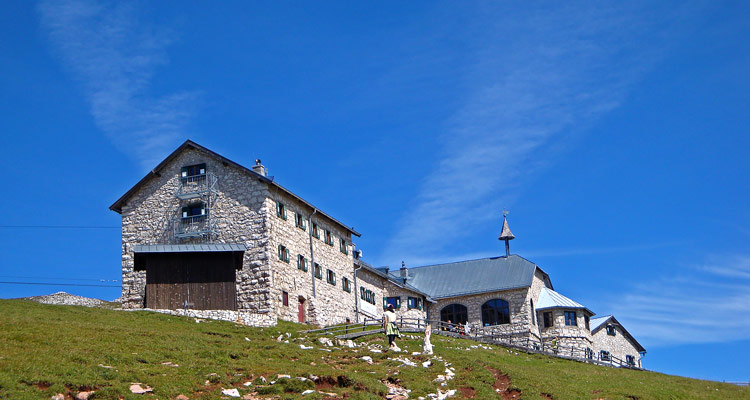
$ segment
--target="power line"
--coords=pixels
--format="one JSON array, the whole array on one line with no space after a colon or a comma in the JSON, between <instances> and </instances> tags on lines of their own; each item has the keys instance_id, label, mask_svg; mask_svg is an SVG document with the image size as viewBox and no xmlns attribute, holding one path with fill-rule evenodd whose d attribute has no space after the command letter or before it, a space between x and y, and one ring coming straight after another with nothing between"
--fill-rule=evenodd
<instances>
[{"instance_id":1,"label":"power line","mask_svg":"<svg viewBox=\"0 0 750 400\"><path fill-rule=\"evenodd\" d=\"M32 279L53 280L84 281L107 282L119 282L119 279L104 279L82 278L72 278L50 277L40 277L18 276L10 276L0 275L0 278L23 279Z\"/></svg>"},{"instance_id":2,"label":"power line","mask_svg":"<svg viewBox=\"0 0 750 400\"><path fill-rule=\"evenodd\" d=\"M121 226L87 226L65 225L0 225L0 228L25 228L36 229L34 228L43 229L121 229Z\"/></svg>"},{"instance_id":3,"label":"power line","mask_svg":"<svg viewBox=\"0 0 750 400\"><path fill-rule=\"evenodd\" d=\"M97 287L104 287L121 288L121 285L106 285L84 284L77 284L55 283L51 283L29 282L18 282L0 281L0 284L13 284L32 285L36 285L59 286L74 286Z\"/></svg>"}]
</instances>

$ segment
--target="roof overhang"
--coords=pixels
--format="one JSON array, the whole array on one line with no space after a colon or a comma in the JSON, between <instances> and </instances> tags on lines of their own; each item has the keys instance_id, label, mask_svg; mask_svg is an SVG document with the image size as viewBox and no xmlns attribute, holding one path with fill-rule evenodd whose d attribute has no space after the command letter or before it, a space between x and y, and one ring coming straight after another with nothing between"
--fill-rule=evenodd
<instances>
[{"instance_id":1,"label":"roof overhang","mask_svg":"<svg viewBox=\"0 0 750 400\"><path fill-rule=\"evenodd\" d=\"M261 181L278 188L299 201L342 227L357 237L361 237L360 233L349 227L325 213L292 192L278 184L274 182L272 178L267 177L252 170L221 155L190 140L187 140L168 156L143 178L134 186L109 207L109 209L118 213L122 214L122 208L128 199L133 195L152 178L161 176L160 172L185 149L190 148L205 152L217 158L226 164L231 165L253 176Z\"/></svg>"},{"instance_id":2,"label":"roof overhang","mask_svg":"<svg viewBox=\"0 0 750 400\"><path fill-rule=\"evenodd\" d=\"M627 338L632 341L639 353L646 353L646 349L638 342L616 318L612 315L610 315L597 327L591 331L592 336L599 331L604 327L608 325L615 325L620 327Z\"/></svg>"},{"instance_id":3,"label":"roof overhang","mask_svg":"<svg viewBox=\"0 0 750 400\"><path fill-rule=\"evenodd\" d=\"M200 254L211 254L224 255L220 257L231 257L231 261L235 269L242 269L244 253L247 249L246 245L242 243L233 243L223 244L217 243L215 244L168 244L146 245L136 245L133 250L134 256L134 271L145 270L149 260L153 260L162 257L167 257L171 254L195 254L196 258Z\"/></svg>"}]
</instances>

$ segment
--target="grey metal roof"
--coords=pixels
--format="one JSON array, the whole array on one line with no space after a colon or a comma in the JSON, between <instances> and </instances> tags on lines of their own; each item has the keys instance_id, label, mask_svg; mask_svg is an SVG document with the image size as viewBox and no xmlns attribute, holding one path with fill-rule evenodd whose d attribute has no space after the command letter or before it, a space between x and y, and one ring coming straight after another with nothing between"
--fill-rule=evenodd
<instances>
[{"instance_id":1,"label":"grey metal roof","mask_svg":"<svg viewBox=\"0 0 750 400\"><path fill-rule=\"evenodd\" d=\"M537 310L540 310L552 308L572 308L583 309L594 315L594 313L586 307L555 291L544 286L541 290L537 303Z\"/></svg>"},{"instance_id":2,"label":"grey metal roof","mask_svg":"<svg viewBox=\"0 0 750 400\"><path fill-rule=\"evenodd\" d=\"M511 255L507 257L496 257L434 265L410 268L408 272L408 284L430 295L433 299L525 287L530 286L537 266L533 263L517 255ZM391 276L400 280L399 271L391 272Z\"/></svg>"},{"instance_id":3,"label":"grey metal roof","mask_svg":"<svg viewBox=\"0 0 750 400\"><path fill-rule=\"evenodd\" d=\"M165 253L188 252L243 252L247 250L247 245L240 243L218 244L171 244L149 245L138 245L134 246L134 253Z\"/></svg>"},{"instance_id":4,"label":"grey metal roof","mask_svg":"<svg viewBox=\"0 0 750 400\"><path fill-rule=\"evenodd\" d=\"M590 328L592 333L597 330L613 316L611 315L606 315L606 316L591 318L590 321Z\"/></svg>"},{"instance_id":5,"label":"grey metal roof","mask_svg":"<svg viewBox=\"0 0 750 400\"><path fill-rule=\"evenodd\" d=\"M402 278L391 276L390 274L386 274L383 269L374 267L368 263L361 259L355 258L354 261L355 264L381 277L388 280L396 286L410 290L418 294L423 295L428 302L436 303L429 294L422 291L408 283L405 283Z\"/></svg>"}]
</instances>

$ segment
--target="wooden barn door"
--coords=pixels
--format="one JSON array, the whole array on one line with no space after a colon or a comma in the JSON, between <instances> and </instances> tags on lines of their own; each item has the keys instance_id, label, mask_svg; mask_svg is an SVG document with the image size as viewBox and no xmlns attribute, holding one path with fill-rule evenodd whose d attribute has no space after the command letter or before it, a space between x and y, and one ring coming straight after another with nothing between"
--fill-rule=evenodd
<instances>
[{"instance_id":1,"label":"wooden barn door","mask_svg":"<svg viewBox=\"0 0 750 400\"><path fill-rule=\"evenodd\" d=\"M236 310L236 292L235 285L236 273L231 253L163 253L153 255L149 258L146 269L147 286L146 291L146 307L158 309L171 309L186 308L208 310Z\"/></svg>"}]
</instances>

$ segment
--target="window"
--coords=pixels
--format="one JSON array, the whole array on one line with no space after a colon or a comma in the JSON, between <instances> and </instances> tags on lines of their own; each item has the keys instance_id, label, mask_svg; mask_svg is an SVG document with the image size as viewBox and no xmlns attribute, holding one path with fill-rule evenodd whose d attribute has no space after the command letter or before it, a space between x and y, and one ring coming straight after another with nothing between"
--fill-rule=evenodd
<instances>
[{"instance_id":1,"label":"window","mask_svg":"<svg viewBox=\"0 0 750 400\"><path fill-rule=\"evenodd\" d=\"M331 233L329 230L325 230L325 243L331 246L333 246L333 238Z\"/></svg>"},{"instance_id":2,"label":"window","mask_svg":"<svg viewBox=\"0 0 750 400\"><path fill-rule=\"evenodd\" d=\"M371 290L360 287L360 289L361 299L365 301L374 305L376 303L376 299L374 294Z\"/></svg>"},{"instance_id":3,"label":"window","mask_svg":"<svg viewBox=\"0 0 750 400\"><path fill-rule=\"evenodd\" d=\"M589 359L593 359L593 351L592 349L587 347L585 350L585 358Z\"/></svg>"},{"instance_id":4,"label":"window","mask_svg":"<svg viewBox=\"0 0 750 400\"><path fill-rule=\"evenodd\" d=\"M341 237L340 242L340 252L344 254L348 255L348 247L345 239Z\"/></svg>"},{"instance_id":5,"label":"window","mask_svg":"<svg viewBox=\"0 0 750 400\"><path fill-rule=\"evenodd\" d=\"M306 223L305 219L300 213L296 212L295 213L295 226L303 230L306 230Z\"/></svg>"},{"instance_id":6,"label":"window","mask_svg":"<svg viewBox=\"0 0 750 400\"><path fill-rule=\"evenodd\" d=\"M635 364L635 360L634 356L630 355L626 355L626 363L629 365L634 366Z\"/></svg>"},{"instance_id":7,"label":"window","mask_svg":"<svg viewBox=\"0 0 750 400\"><path fill-rule=\"evenodd\" d=\"M544 327L547 328L554 326L553 313L551 312L545 312L543 313Z\"/></svg>"},{"instance_id":8,"label":"window","mask_svg":"<svg viewBox=\"0 0 750 400\"><path fill-rule=\"evenodd\" d=\"M605 361L611 361L611 359L610 352L603 350L601 351L600 352L600 360Z\"/></svg>"},{"instance_id":9,"label":"window","mask_svg":"<svg viewBox=\"0 0 750 400\"><path fill-rule=\"evenodd\" d=\"M336 276L335 272L327 268L326 279L329 284L336 285Z\"/></svg>"},{"instance_id":10,"label":"window","mask_svg":"<svg viewBox=\"0 0 750 400\"><path fill-rule=\"evenodd\" d=\"M277 217L279 217L285 220L287 219L286 210L286 208L284 204L277 200L276 205L276 213Z\"/></svg>"},{"instance_id":11,"label":"window","mask_svg":"<svg viewBox=\"0 0 750 400\"><path fill-rule=\"evenodd\" d=\"M188 182L193 182L205 178L206 170L206 165L204 162L203 164L199 164L182 167L181 172L181 179L183 183Z\"/></svg>"},{"instance_id":12,"label":"window","mask_svg":"<svg viewBox=\"0 0 750 400\"><path fill-rule=\"evenodd\" d=\"M289 297L288 292L284 291L282 291L282 300L283 306L289 306Z\"/></svg>"},{"instance_id":13,"label":"window","mask_svg":"<svg viewBox=\"0 0 750 400\"><path fill-rule=\"evenodd\" d=\"M466 324L468 319L468 310L466 306L459 304L450 304L441 309L440 314L440 320L443 322L449 322L455 324Z\"/></svg>"},{"instance_id":14,"label":"window","mask_svg":"<svg viewBox=\"0 0 750 400\"><path fill-rule=\"evenodd\" d=\"M314 274L316 278L321 279L322 279L322 269L318 263L314 263Z\"/></svg>"},{"instance_id":15,"label":"window","mask_svg":"<svg viewBox=\"0 0 750 400\"><path fill-rule=\"evenodd\" d=\"M577 323L576 312L572 311L566 311L564 312L565 320L565 325L568 326L577 326Z\"/></svg>"},{"instance_id":16,"label":"window","mask_svg":"<svg viewBox=\"0 0 750 400\"><path fill-rule=\"evenodd\" d=\"M315 223L313 223L312 226L312 233L313 235L316 239L320 239L320 233L318 225Z\"/></svg>"},{"instance_id":17,"label":"window","mask_svg":"<svg viewBox=\"0 0 750 400\"><path fill-rule=\"evenodd\" d=\"M412 297L408 297L407 306L408 310L415 309L422 310L423 306L421 298Z\"/></svg>"},{"instance_id":18,"label":"window","mask_svg":"<svg viewBox=\"0 0 750 400\"><path fill-rule=\"evenodd\" d=\"M482 314L482 322L484 326L489 326L493 325L506 324L510 323L510 318L509 305L507 301L500 299L493 299L483 304L481 308Z\"/></svg>"},{"instance_id":19,"label":"window","mask_svg":"<svg viewBox=\"0 0 750 400\"><path fill-rule=\"evenodd\" d=\"M290 262L290 258L288 249L284 246L279 244L278 249L278 256L280 260L285 262L288 263Z\"/></svg>"},{"instance_id":20,"label":"window","mask_svg":"<svg viewBox=\"0 0 750 400\"><path fill-rule=\"evenodd\" d=\"M590 331L590 317L588 315L584 315L585 328Z\"/></svg>"},{"instance_id":21,"label":"window","mask_svg":"<svg viewBox=\"0 0 750 400\"><path fill-rule=\"evenodd\" d=\"M533 300L530 300L531 319L531 321L532 325L536 325L536 317L534 309Z\"/></svg>"},{"instance_id":22,"label":"window","mask_svg":"<svg viewBox=\"0 0 750 400\"><path fill-rule=\"evenodd\" d=\"M183 222L195 222L200 220L207 214L207 210L204 202L197 202L184 207L182 207L182 216Z\"/></svg>"},{"instance_id":23,"label":"window","mask_svg":"<svg viewBox=\"0 0 750 400\"><path fill-rule=\"evenodd\" d=\"M342 280L342 289L347 292L351 293L351 283L349 279L345 277L343 277Z\"/></svg>"},{"instance_id":24,"label":"window","mask_svg":"<svg viewBox=\"0 0 750 400\"><path fill-rule=\"evenodd\" d=\"M614 326L612 325L607 325L606 330L607 331L607 335L614 336L616 336L616 330Z\"/></svg>"},{"instance_id":25,"label":"window","mask_svg":"<svg viewBox=\"0 0 750 400\"><path fill-rule=\"evenodd\" d=\"M297 262L297 268L303 271L307 272L308 270L308 262L306 258L302 255L298 253Z\"/></svg>"},{"instance_id":26,"label":"window","mask_svg":"<svg viewBox=\"0 0 750 400\"><path fill-rule=\"evenodd\" d=\"M383 299L383 304L384 310L388 305L392 305L395 309L400 309L400 297L388 297Z\"/></svg>"}]
</instances>

